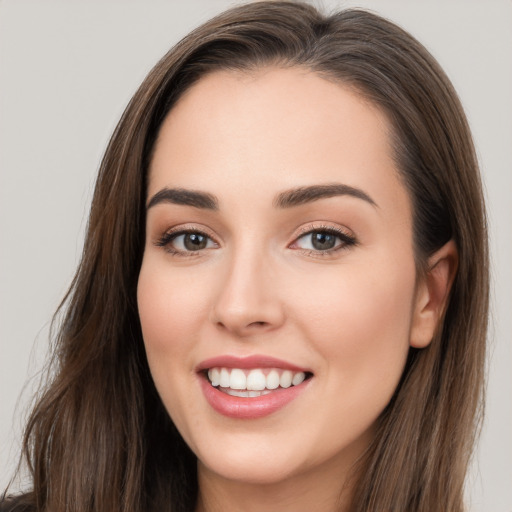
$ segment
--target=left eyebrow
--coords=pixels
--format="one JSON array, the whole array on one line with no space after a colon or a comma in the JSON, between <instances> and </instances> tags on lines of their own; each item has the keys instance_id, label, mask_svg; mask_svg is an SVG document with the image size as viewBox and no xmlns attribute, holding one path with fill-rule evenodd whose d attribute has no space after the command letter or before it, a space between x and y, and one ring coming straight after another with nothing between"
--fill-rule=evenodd
<instances>
[{"instance_id":1,"label":"left eyebrow","mask_svg":"<svg viewBox=\"0 0 512 512\"><path fill-rule=\"evenodd\" d=\"M360 199L367 202L373 206L378 207L377 203L363 190L345 184L333 183L335 184L316 185L291 189L278 194L273 202L274 207L281 208L288 208L305 204L321 199L346 195Z\"/></svg>"}]
</instances>

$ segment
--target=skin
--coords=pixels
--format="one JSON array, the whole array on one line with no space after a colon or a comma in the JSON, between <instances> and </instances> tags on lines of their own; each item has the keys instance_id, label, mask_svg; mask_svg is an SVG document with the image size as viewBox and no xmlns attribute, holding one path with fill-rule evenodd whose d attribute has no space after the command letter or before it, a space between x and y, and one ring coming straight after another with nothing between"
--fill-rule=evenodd
<instances>
[{"instance_id":1,"label":"skin","mask_svg":"<svg viewBox=\"0 0 512 512\"><path fill-rule=\"evenodd\" d=\"M349 470L372 439L376 420L389 401L399 381L410 345L423 348L429 343L443 306L456 264L455 248L449 243L430 260L432 270L426 278L417 278L414 260L411 204L392 157L388 121L382 112L353 91L300 68L267 68L250 73L218 72L204 77L184 94L163 123L150 167L148 201L163 188L176 187L215 194L220 205L217 211L162 202L148 208L146 245L138 286L138 305L149 365L162 401L187 443L198 457L199 493L198 510L296 511L348 510L350 499ZM195 368L202 360L221 355L245 356L254 354L269 355L312 370L313 376L302 394L276 413L254 420L228 418L214 411L204 397ZM277 208L272 202L277 194L294 187L340 183L361 189L376 204L348 195L329 197L288 208ZM198 230L212 238L204 250L184 252L179 237L163 247L157 244L169 229ZM323 253L314 249L307 231L335 228L357 241Z\"/></svg>"}]
</instances>

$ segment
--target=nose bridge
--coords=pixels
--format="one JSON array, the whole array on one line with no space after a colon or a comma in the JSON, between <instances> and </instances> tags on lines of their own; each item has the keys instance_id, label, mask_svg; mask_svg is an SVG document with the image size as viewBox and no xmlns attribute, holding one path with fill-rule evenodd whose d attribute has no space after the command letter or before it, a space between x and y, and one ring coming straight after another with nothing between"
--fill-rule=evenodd
<instances>
[{"instance_id":1,"label":"nose bridge","mask_svg":"<svg viewBox=\"0 0 512 512\"><path fill-rule=\"evenodd\" d=\"M253 241L247 240L233 247L225 263L226 267L224 271L213 310L213 321L219 326L240 336L244 336L274 328L280 325L283 320L283 308L278 293L275 280L274 266L270 252L263 246Z\"/></svg>"}]
</instances>

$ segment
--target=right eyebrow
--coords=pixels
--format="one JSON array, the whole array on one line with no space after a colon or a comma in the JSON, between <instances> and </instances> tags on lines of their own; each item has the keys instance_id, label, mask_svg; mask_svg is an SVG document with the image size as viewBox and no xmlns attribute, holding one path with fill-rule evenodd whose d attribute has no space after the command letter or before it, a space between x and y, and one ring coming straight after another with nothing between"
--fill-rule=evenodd
<instances>
[{"instance_id":1,"label":"right eyebrow","mask_svg":"<svg viewBox=\"0 0 512 512\"><path fill-rule=\"evenodd\" d=\"M178 188L163 188L150 199L145 209L148 210L155 205L163 203L170 203L180 205L191 206L196 208L212 210L219 210L219 203L217 198L213 195L208 193L186 189Z\"/></svg>"}]
</instances>

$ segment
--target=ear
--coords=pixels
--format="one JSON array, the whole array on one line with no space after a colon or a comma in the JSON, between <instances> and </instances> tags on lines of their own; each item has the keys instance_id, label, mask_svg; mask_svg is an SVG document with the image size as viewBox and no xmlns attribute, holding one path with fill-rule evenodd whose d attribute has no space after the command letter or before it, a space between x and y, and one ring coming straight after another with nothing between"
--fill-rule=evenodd
<instances>
[{"instance_id":1,"label":"ear","mask_svg":"<svg viewBox=\"0 0 512 512\"><path fill-rule=\"evenodd\" d=\"M424 348L430 344L439 323L443 316L447 303L451 287L455 277L458 265L458 252L454 241L450 240L429 258L426 275L420 277L417 287L410 336L410 346L417 348Z\"/></svg>"}]
</instances>

